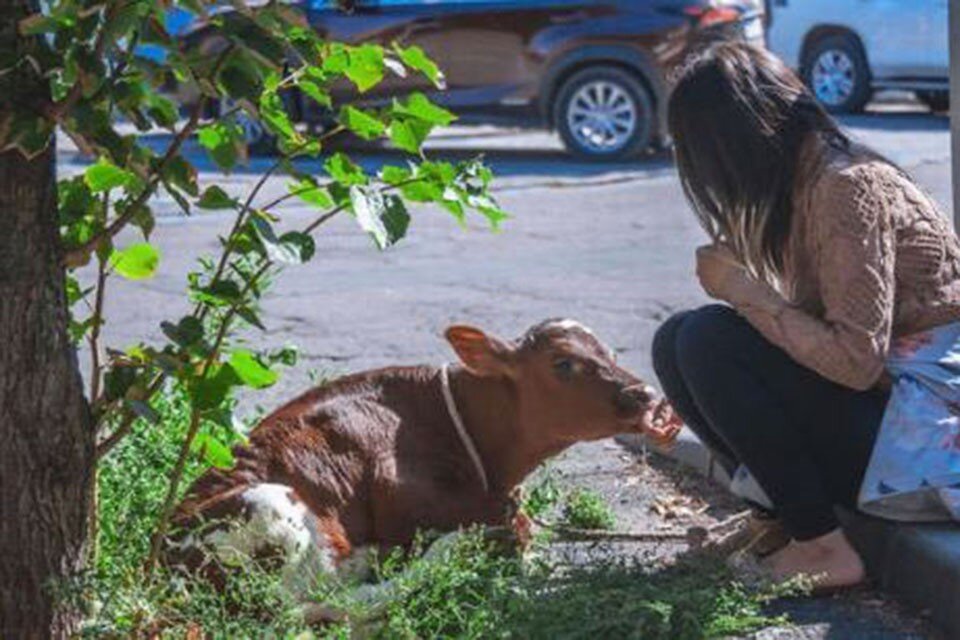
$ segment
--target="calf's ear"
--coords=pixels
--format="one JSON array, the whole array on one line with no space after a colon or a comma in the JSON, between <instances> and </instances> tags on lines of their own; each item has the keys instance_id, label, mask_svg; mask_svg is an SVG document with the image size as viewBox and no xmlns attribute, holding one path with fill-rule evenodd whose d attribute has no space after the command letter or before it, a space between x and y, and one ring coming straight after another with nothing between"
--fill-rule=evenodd
<instances>
[{"instance_id":1,"label":"calf's ear","mask_svg":"<svg viewBox=\"0 0 960 640\"><path fill-rule=\"evenodd\" d=\"M477 328L464 325L454 325L447 328L445 336L448 341L465 367L472 373L479 376L489 376L508 375L510 371L509 361L510 347L498 338L489 335Z\"/></svg>"}]
</instances>

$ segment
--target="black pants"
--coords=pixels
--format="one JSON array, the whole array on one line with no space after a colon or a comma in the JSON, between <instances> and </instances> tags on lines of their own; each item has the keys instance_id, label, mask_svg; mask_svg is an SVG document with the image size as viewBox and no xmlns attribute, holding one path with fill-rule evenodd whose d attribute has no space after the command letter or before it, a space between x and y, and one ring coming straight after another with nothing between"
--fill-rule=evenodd
<instances>
[{"instance_id":1,"label":"black pants","mask_svg":"<svg viewBox=\"0 0 960 640\"><path fill-rule=\"evenodd\" d=\"M657 332L652 346L654 367L664 392L685 422L713 452L729 472L744 463L773 502L778 515L795 540L807 540L820 536L838 527L833 505L855 506L859 487L888 398L882 391L859 392L830 381L798 363L764 337L730 307L714 305L672 316Z\"/></svg>"}]
</instances>

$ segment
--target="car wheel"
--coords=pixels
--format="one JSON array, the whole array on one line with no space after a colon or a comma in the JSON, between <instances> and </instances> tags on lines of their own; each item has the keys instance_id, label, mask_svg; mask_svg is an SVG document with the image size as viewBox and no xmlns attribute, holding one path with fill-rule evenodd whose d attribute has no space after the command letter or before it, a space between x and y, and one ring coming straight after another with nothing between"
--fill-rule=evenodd
<instances>
[{"instance_id":1,"label":"car wheel","mask_svg":"<svg viewBox=\"0 0 960 640\"><path fill-rule=\"evenodd\" d=\"M861 46L852 36L837 35L820 38L808 50L803 67L805 81L821 104L829 111L835 113L849 113L861 111L872 96L870 81L870 71Z\"/></svg>"},{"instance_id":2,"label":"car wheel","mask_svg":"<svg viewBox=\"0 0 960 640\"><path fill-rule=\"evenodd\" d=\"M652 101L647 90L635 76L624 70L614 67L598 66L579 71L564 82L557 93L554 111L556 127L567 149L577 156L591 160L620 160L637 154L647 148L651 141L651 124L654 120Z\"/></svg>"},{"instance_id":3,"label":"car wheel","mask_svg":"<svg viewBox=\"0 0 960 640\"><path fill-rule=\"evenodd\" d=\"M949 91L932 91L926 90L924 91L917 91L916 95L918 99L930 108L930 110L936 113L941 113L949 111L950 107Z\"/></svg>"},{"instance_id":4,"label":"car wheel","mask_svg":"<svg viewBox=\"0 0 960 640\"><path fill-rule=\"evenodd\" d=\"M225 98L220 105L220 113L224 114L233 111L232 120L241 127L248 154L252 156L266 156L273 155L277 152L276 139L259 120L253 117L243 108L237 108L236 102Z\"/></svg>"}]
</instances>

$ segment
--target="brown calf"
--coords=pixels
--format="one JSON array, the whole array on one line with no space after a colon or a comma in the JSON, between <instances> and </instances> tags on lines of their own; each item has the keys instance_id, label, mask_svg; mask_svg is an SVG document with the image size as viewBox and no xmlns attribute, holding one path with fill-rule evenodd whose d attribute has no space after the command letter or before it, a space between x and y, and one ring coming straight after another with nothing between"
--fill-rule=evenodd
<instances>
[{"instance_id":1,"label":"brown calf","mask_svg":"<svg viewBox=\"0 0 960 640\"><path fill-rule=\"evenodd\" d=\"M285 573L293 588L305 586L321 572L332 572L359 547L409 545L418 530L450 531L469 524L502 524L514 490L538 464L577 442L640 430L669 440L680 426L667 405L636 377L616 364L609 350L584 326L571 320L552 320L536 325L514 343L505 342L472 327L452 326L445 335L462 362L448 368L427 367L389 368L347 376L308 392L268 416L251 434L249 444L237 450L235 468L210 471L196 481L174 519L184 533L174 544L173 558L201 545L225 563L237 554L256 556L266 550L282 552Z\"/></svg>"}]
</instances>

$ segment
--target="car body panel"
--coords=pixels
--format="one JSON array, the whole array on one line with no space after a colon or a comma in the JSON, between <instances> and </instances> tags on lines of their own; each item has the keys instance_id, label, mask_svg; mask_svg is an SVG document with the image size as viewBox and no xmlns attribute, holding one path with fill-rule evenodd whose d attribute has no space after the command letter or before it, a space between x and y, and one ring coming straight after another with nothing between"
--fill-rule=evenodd
<instances>
[{"instance_id":1,"label":"car body panel","mask_svg":"<svg viewBox=\"0 0 960 640\"><path fill-rule=\"evenodd\" d=\"M373 42L388 46L393 42L421 47L444 71L448 85L447 90L430 96L441 103L465 112L473 108L531 111L546 117L545 99L551 92L557 79L572 61L602 60L629 65L645 76L652 92L660 96L663 85L661 70L678 62L688 43L690 20L679 11L669 11L676 6L693 3L560 0L418 2L411 0L361 0L353 13L347 14L324 2L310 6L310 24L327 38L354 43ZM403 90L432 90L423 79L389 80L368 97L374 99Z\"/></svg>"},{"instance_id":2,"label":"car body panel","mask_svg":"<svg viewBox=\"0 0 960 640\"><path fill-rule=\"evenodd\" d=\"M769 48L798 69L803 61L804 45L809 35L822 28L838 28L854 33L862 42L874 81L905 79L946 79L949 73L947 0L770 0Z\"/></svg>"}]
</instances>

